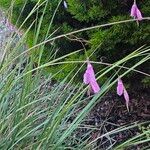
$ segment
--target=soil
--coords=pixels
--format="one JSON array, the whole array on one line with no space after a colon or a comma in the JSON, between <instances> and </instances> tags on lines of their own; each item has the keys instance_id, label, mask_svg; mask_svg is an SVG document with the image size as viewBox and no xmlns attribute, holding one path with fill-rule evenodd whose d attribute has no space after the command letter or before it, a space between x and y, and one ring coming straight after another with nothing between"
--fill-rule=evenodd
<instances>
[{"instance_id":1,"label":"soil","mask_svg":"<svg viewBox=\"0 0 150 150\"><path fill-rule=\"evenodd\" d=\"M147 90L142 90L134 92L130 92L130 100L129 109L130 109L129 113L126 107L124 97L120 97L115 93L108 94L98 103L96 105L89 114L85 123L85 124L94 126L102 129L98 131L97 130L91 134L91 141L117 128L125 125L129 125L142 122L150 121L150 93L149 89ZM102 150L111 149L112 145L114 145L113 147L139 134L144 130L150 130L150 124L146 124L140 127L133 127L135 128L125 130L109 136L105 136L97 140L97 148L98 150ZM150 149L150 144L146 143L140 145L128 147L127 150L140 150L144 148L142 147L148 146ZM150 139L150 135L149 133L149 137Z\"/></svg>"}]
</instances>

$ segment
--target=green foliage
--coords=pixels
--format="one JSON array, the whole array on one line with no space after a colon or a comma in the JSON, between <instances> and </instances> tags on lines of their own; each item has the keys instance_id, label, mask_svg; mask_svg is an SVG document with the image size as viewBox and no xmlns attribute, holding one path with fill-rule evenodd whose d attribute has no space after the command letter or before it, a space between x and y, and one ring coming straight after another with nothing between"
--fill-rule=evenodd
<instances>
[{"instance_id":1,"label":"green foliage","mask_svg":"<svg viewBox=\"0 0 150 150\"><path fill-rule=\"evenodd\" d=\"M11 53L6 53L6 57L1 60L0 69L0 149L53 149L59 150L68 149L93 149L97 148L97 140L91 136L91 132L96 132L101 130L101 126L97 128L94 126L86 126L84 119L90 111L102 98L117 81L118 66L132 62L131 68L126 69L123 73L119 72L122 76L125 76L134 69L150 59L150 48L142 48L118 61L117 64L113 64L107 67L97 64L94 65L99 71L100 82L104 76L109 73L109 78L104 82L100 92L95 95L88 97L84 96L87 90L87 86L85 89L81 83L74 84L74 78L81 78L81 74L78 74L79 71L83 72L82 68L79 67L85 62L78 62L86 59L86 57L83 50L73 53L71 48L63 53L61 47L61 43L65 45L73 42L68 39L73 38L75 36L64 37L64 40L69 41L66 43L60 38L56 40L50 40L63 32L72 31L73 26L66 23L62 24L54 21L54 26L47 25L44 17L44 24L40 25L41 12L44 10L43 5L38 12L32 12L32 14L25 26L27 35L23 34L17 42L15 47L10 50L11 41L9 39L5 49L1 50ZM116 39L118 34L121 39L122 37L117 31L117 35L113 33L115 27L111 27L111 28L92 31L88 31L83 34L76 35L86 37L89 42L85 42L86 44L84 50L87 49L87 55L92 57L92 60L96 60L100 57L103 60L102 56L97 55L106 41L110 44L104 37L108 38L112 41ZM139 124L133 124L135 125L121 127L101 135L99 138L109 137L117 133L137 126ZM31 11L25 11L25 10L32 9L37 1L29 0L23 13L22 20ZM52 33L60 24L64 26L56 34L49 37L50 42L46 43L48 31L44 28L50 28L49 33ZM30 47L25 47L25 52L20 51L27 38ZM34 17L38 18L32 27L30 33L28 25L34 21ZM89 131L81 136L77 133L81 130L87 129ZM143 142L145 142L145 134L147 136L149 131L143 130L144 134ZM46 76L44 71L49 68L51 73ZM54 83L56 75L60 79L55 85ZM61 49L57 56L55 52L57 48ZM121 31L123 28L119 24L117 30ZM81 43L81 41L77 41L72 45ZM18 5L14 7L16 14L17 10ZM98 43L97 36L101 40L99 45ZM107 54L111 55L111 47ZM70 63L73 60L77 60L77 62ZM107 34L113 34L110 38ZM72 50L78 49L80 47L76 47ZM64 56L65 52L70 54ZM32 51L36 51L38 53L32 53ZM26 55L27 51L31 55ZM77 72L73 69L77 67ZM100 31L101 34L95 34ZM22 3L18 3L21 7ZM31 8L29 4L33 4ZM148 138L146 142L150 142ZM117 56L114 57L117 61ZM64 62L69 61L68 64ZM136 136L143 136L142 134ZM73 28L76 29L77 25ZM61 65L64 63L63 68ZM52 17L52 14L48 16ZM77 27L83 27L82 25ZM12 40L14 37L12 34ZM64 55L61 58L60 55ZM48 8L46 11L49 12ZM116 43L121 41L118 40ZM51 7L49 3L49 8ZM114 48L112 43L112 48Z\"/></svg>"},{"instance_id":2,"label":"green foliage","mask_svg":"<svg viewBox=\"0 0 150 150\"><path fill-rule=\"evenodd\" d=\"M85 1L77 0L66 0L68 6L67 10L63 5L63 0L58 8L51 27L50 26L49 35L54 31L57 30L53 36L62 34L82 28L105 23L118 21L128 19L130 19L130 11L133 1L129 0L121 0L117 1L111 0L107 1L97 0L89 0ZM150 44L149 35L149 31L150 25L148 21L141 21L138 26L136 22L120 24L115 25L111 26L84 32L85 33L76 34L76 36L84 39L90 42L84 46L87 48L85 49L92 50L99 46L99 47L95 54L99 62L101 57L105 58L104 61L111 63L117 61L141 46ZM62 38L54 41L56 48L59 49L58 52L57 57L61 56L82 48L81 42L74 41L67 38ZM60 1L56 0L54 1L48 1L42 24L40 31L40 37L37 41L41 41L44 39L49 27L50 22L53 16L53 13ZM35 27L31 28L33 32L39 22L41 16L44 9L44 5L43 5L37 9L27 21L24 27L27 27L36 19ZM27 16L31 10L36 4L39 0L27 0L24 10L21 15L22 22ZM142 12L143 16L148 16L150 13L149 5L150 7L150 1L142 1L138 0L137 2L138 6ZM19 0L14 4L14 16L17 16L20 11L23 7L25 1ZM148 73L146 67L150 63L145 63L142 68L142 71ZM32 34L29 39L29 43L33 43ZM51 43L47 43L45 49L48 49L51 45ZM47 53L43 56L49 55L49 51L45 50ZM127 67L133 66L132 64L128 64ZM6 4L1 2L1 6ZM144 79L142 75L140 80ZM69 58L70 60L75 58ZM130 78L132 75L130 73ZM42 0L39 2L42 3ZM8 1L7 4L8 7ZM82 57L85 58L85 56ZM68 68L69 71L69 65Z\"/></svg>"}]
</instances>

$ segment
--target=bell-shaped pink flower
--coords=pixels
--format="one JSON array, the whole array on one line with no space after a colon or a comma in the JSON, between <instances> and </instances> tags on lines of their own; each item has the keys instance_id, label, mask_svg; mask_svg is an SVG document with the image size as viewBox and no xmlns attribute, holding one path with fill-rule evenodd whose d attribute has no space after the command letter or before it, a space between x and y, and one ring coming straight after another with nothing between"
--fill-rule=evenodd
<instances>
[{"instance_id":1,"label":"bell-shaped pink flower","mask_svg":"<svg viewBox=\"0 0 150 150\"><path fill-rule=\"evenodd\" d=\"M118 81L117 90L117 94L120 96L123 94L124 88L122 80L119 78Z\"/></svg>"},{"instance_id":2,"label":"bell-shaped pink flower","mask_svg":"<svg viewBox=\"0 0 150 150\"><path fill-rule=\"evenodd\" d=\"M134 2L134 4L132 6L130 15L136 19L140 21L141 20L143 19L142 15L136 4L136 2Z\"/></svg>"},{"instance_id":3,"label":"bell-shaped pink flower","mask_svg":"<svg viewBox=\"0 0 150 150\"><path fill-rule=\"evenodd\" d=\"M89 84L90 87L93 92L94 93L98 93L100 90L100 88L96 80L94 70L92 65L88 62L87 64L87 68L84 74L83 81L85 84Z\"/></svg>"},{"instance_id":4,"label":"bell-shaped pink flower","mask_svg":"<svg viewBox=\"0 0 150 150\"><path fill-rule=\"evenodd\" d=\"M117 93L119 96L123 95L126 102L126 106L128 111L129 111L129 97L128 93L125 88L121 79L119 77L118 79L117 92Z\"/></svg>"}]
</instances>

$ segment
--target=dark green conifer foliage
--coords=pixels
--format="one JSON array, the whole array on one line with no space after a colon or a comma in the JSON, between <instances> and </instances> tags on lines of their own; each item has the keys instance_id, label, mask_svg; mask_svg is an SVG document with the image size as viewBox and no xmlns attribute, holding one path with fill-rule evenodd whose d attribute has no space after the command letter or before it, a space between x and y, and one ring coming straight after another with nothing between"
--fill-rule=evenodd
<instances>
[{"instance_id":1,"label":"dark green conifer foliage","mask_svg":"<svg viewBox=\"0 0 150 150\"><path fill-rule=\"evenodd\" d=\"M63 7L63 0L58 10L54 19L52 27L50 33L59 28L58 32L54 35L57 35L86 27L123 20L127 19L131 19L130 14L130 10L134 0L66 0L68 8ZM150 25L149 21L141 21L139 26L134 22L116 25L84 32L76 35L89 41L89 43L85 45L89 53L99 46L99 47L92 59L100 60L102 57L105 62L112 63L124 57L128 54L140 47L144 45L150 45ZM58 56L74 51L82 47L81 43L71 41L65 38L60 39L55 41L56 47L60 49L58 53ZM46 34L48 26L51 19L54 11L59 1L60 0L49 0L49 1L41 31L41 36ZM150 0L137 0L137 4L143 15L143 16L148 17L150 13ZM22 20L23 20L38 0L27 0L27 4L22 15ZM18 14L23 6L23 0L17 0L14 8L15 14ZM148 79L135 73L131 73L129 76L131 80L133 75L137 77L139 82L139 78L145 84ZM150 64L148 62L143 65L137 69L150 73L150 69L149 68ZM83 53L79 56L75 56L71 59L86 59ZM35 19L34 15L29 18L28 25ZM134 62L130 62L130 64L126 64L129 68L132 64L139 60L135 60ZM64 75L65 77L71 67L67 67L66 72ZM40 16L44 8L40 7L39 15ZM0 5L5 5L6 7L6 2L0 2ZM96 69L100 69L104 67L99 67ZM7 0L7 6L9 6L8 2ZM46 45L49 47L49 44Z\"/></svg>"}]
</instances>

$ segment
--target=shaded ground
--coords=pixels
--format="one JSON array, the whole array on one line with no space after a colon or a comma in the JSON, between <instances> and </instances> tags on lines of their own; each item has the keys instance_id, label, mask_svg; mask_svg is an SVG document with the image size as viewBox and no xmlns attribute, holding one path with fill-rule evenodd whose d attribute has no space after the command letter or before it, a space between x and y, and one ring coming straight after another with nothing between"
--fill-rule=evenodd
<instances>
[{"instance_id":1,"label":"shaded ground","mask_svg":"<svg viewBox=\"0 0 150 150\"><path fill-rule=\"evenodd\" d=\"M98 132L97 130L94 134L93 132L91 138L91 141L101 136L102 135L107 133L121 126L130 124L135 122L139 123L140 122L149 121L150 119L150 91L148 90L142 91L130 92L130 102L129 106L130 112L127 111L125 104L124 98L122 97L117 96L116 93L106 95L102 100L102 101L97 104L90 113L86 122L87 125L92 125L102 129ZM112 134L111 136L106 136L97 140L97 143L98 149L103 150L110 149L109 146L116 145L126 141L128 139L137 135L143 131L141 130L150 130L150 125L146 123L146 127L141 129L138 127L120 132L116 134ZM148 145L147 143L144 145L140 145L129 148L127 149L132 150L137 150L142 149L143 146L147 146L150 148L150 144ZM149 137L150 139L150 134Z\"/></svg>"},{"instance_id":2,"label":"shaded ground","mask_svg":"<svg viewBox=\"0 0 150 150\"><path fill-rule=\"evenodd\" d=\"M89 135L87 137L90 144L90 146L92 142L94 145L94 150L149 150L150 148L150 143L146 142L143 144L137 144L133 146L133 145L124 149L116 149L117 146L121 144L134 137L138 136L142 133L148 132L148 134L144 134L137 141L140 141L150 139L150 93L149 89L145 90L142 90L134 92L129 91L130 97L130 102L129 106L130 112L128 112L126 107L124 98L123 97L119 97L116 93L109 93L103 97L101 101L93 108L85 119L85 120L76 132L76 136L80 138L82 138L93 129L91 134L90 132L90 138Z\"/></svg>"}]
</instances>

